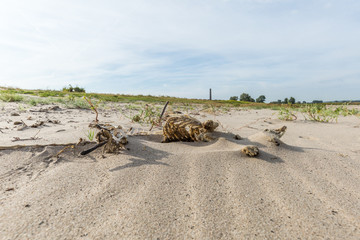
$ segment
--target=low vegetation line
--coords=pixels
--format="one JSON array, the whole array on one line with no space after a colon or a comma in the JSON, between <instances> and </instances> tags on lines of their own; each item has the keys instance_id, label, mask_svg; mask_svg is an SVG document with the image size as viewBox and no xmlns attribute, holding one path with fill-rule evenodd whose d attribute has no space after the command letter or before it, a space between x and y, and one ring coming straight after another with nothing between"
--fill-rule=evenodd
<instances>
[{"instance_id":1,"label":"low vegetation line","mask_svg":"<svg viewBox=\"0 0 360 240\"><path fill-rule=\"evenodd\" d=\"M297 119L295 112L299 112L308 113L308 118L315 121L332 121L336 117L324 118L317 118L320 111L329 114L330 110L325 106L330 105L345 105L338 103L300 103L292 104L292 101L277 103L265 103L260 101L265 100L265 96L260 96L259 102L255 102L250 99L249 101L239 101L235 98L232 100L215 100L197 99L179 98L167 96L136 95L116 94L90 93L86 93L83 88L75 87L65 87L61 90L28 90L16 88L12 88L0 87L0 100L4 102L22 102L33 106L45 104L57 103L62 104L69 108L92 109L84 99L91 99L95 106L108 102L135 103L140 102L164 105L166 102L170 102L170 105L181 105L185 108L191 109L191 104L199 104L205 106L203 107L212 113L220 108L227 109L235 107L244 107L254 109L271 109L280 111L280 119L289 121ZM141 112L136 116L132 116L134 121L139 120L140 116L146 118L153 109L147 107L142 114ZM345 109L337 112L346 112ZM243 100L247 96L243 95ZM358 103L349 103L352 104L360 104Z\"/></svg>"},{"instance_id":2,"label":"low vegetation line","mask_svg":"<svg viewBox=\"0 0 360 240\"><path fill-rule=\"evenodd\" d=\"M234 106L257 106L257 107L261 106L265 108L269 107L268 104L260 103L256 103L244 101L226 100L215 100L197 99L179 98L167 96L136 95L116 94L89 93L83 92L81 87L79 91L72 90L73 88L69 89L65 88L61 91L55 90L27 90L16 88L6 88L2 87L0 90L0 100L7 101L5 102L22 101L26 99L22 96L30 95L28 96L35 96L45 98L51 98L52 101L60 101L57 99L67 99L71 101L84 97L94 99L105 102L121 102L126 103L137 102L160 103L165 104L168 100L171 104L175 103L190 104L209 104L217 106L225 105ZM34 100L32 104L35 104Z\"/></svg>"}]
</instances>

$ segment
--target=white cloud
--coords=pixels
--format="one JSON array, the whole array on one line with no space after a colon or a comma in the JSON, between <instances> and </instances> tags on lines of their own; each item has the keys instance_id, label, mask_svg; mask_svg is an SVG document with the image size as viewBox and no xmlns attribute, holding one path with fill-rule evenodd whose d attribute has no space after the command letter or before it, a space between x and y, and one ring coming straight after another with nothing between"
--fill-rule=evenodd
<instances>
[{"instance_id":1,"label":"white cloud","mask_svg":"<svg viewBox=\"0 0 360 240\"><path fill-rule=\"evenodd\" d=\"M348 1L344 4L328 1L312 2L305 4L290 0L276 1L220 1L216 0L204 1L147 1L143 0L121 1L14 1L3 0L0 7L0 84L28 88L60 88L70 83L80 85L91 91L119 92L197 97L207 97L207 89L212 86L220 98L241 94L244 88L256 94L274 95L268 98L278 98L277 95L299 93L309 100L314 97L305 90L311 82L324 82L320 90L327 89L329 99L331 94L343 88L328 88L326 82L336 79L346 80L348 84L356 84L360 76L360 71L356 64L360 59L360 50L358 43L360 39L358 15L359 4L355 1ZM343 97L356 98L355 91L343 92ZM327 3L333 4L332 8L326 8Z\"/></svg>"}]
</instances>

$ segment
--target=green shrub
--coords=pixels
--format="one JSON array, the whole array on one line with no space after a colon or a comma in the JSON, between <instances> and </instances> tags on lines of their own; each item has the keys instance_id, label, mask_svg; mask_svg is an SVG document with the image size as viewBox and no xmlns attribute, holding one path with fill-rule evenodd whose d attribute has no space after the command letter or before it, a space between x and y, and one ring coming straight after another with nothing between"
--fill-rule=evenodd
<instances>
[{"instance_id":1,"label":"green shrub","mask_svg":"<svg viewBox=\"0 0 360 240\"><path fill-rule=\"evenodd\" d=\"M67 105L68 107L72 108L87 109L91 109L91 107L86 101L81 98L75 98L73 101L69 101Z\"/></svg>"},{"instance_id":2,"label":"green shrub","mask_svg":"<svg viewBox=\"0 0 360 240\"><path fill-rule=\"evenodd\" d=\"M278 115L278 118L281 120L289 121L293 121L297 119L297 117L293 110L290 108L280 108Z\"/></svg>"},{"instance_id":3,"label":"green shrub","mask_svg":"<svg viewBox=\"0 0 360 240\"><path fill-rule=\"evenodd\" d=\"M31 99L28 103L33 106L35 106L39 103L34 99Z\"/></svg>"},{"instance_id":4,"label":"green shrub","mask_svg":"<svg viewBox=\"0 0 360 240\"><path fill-rule=\"evenodd\" d=\"M340 115L345 116L345 117L348 116L358 116L360 114L360 110L353 108L354 109L349 109L343 105L341 106L336 108L334 111ZM346 105L348 105L347 103Z\"/></svg>"},{"instance_id":5,"label":"green shrub","mask_svg":"<svg viewBox=\"0 0 360 240\"><path fill-rule=\"evenodd\" d=\"M129 104L124 107L128 110L124 112L121 113L126 117L130 119L134 122L142 123L146 123L153 124L159 121L161 108L148 104L145 104L141 106L137 105L133 105ZM127 112L129 113L124 113Z\"/></svg>"},{"instance_id":6,"label":"green shrub","mask_svg":"<svg viewBox=\"0 0 360 240\"><path fill-rule=\"evenodd\" d=\"M339 111L334 110L330 108L323 104L308 104L310 105L305 105L305 106L302 110L306 119L319 122L328 122L335 121L337 122L339 114Z\"/></svg>"},{"instance_id":7,"label":"green shrub","mask_svg":"<svg viewBox=\"0 0 360 240\"><path fill-rule=\"evenodd\" d=\"M40 93L39 94L40 97L44 97L55 96L49 92L42 92Z\"/></svg>"}]
</instances>

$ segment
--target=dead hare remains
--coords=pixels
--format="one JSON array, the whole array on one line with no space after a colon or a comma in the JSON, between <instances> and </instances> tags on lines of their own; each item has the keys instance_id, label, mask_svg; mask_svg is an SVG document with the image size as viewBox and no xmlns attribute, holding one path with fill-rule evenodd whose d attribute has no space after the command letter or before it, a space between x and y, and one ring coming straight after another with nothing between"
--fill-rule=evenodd
<instances>
[{"instance_id":1,"label":"dead hare remains","mask_svg":"<svg viewBox=\"0 0 360 240\"><path fill-rule=\"evenodd\" d=\"M93 128L97 128L101 131L97 133L95 137L97 141L99 146L104 146L103 149L103 153L118 153L118 151L122 149L126 149L125 146L128 143L126 135L122 130L122 126L115 127L109 124L104 124L92 123L88 126ZM84 151L86 155L88 151Z\"/></svg>"},{"instance_id":2,"label":"dead hare remains","mask_svg":"<svg viewBox=\"0 0 360 240\"><path fill-rule=\"evenodd\" d=\"M208 120L203 123L192 117L185 115L181 116L177 116L168 118L163 128L163 135L164 137L162 142L185 141L202 141L207 142L212 140L213 138L209 133L214 131L216 127L220 124L211 120Z\"/></svg>"},{"instance_id":3,"label":"dead hare remains","mask_svg":"<svg viewBox=\"0 0 360 240\"><path fill-rule=\"evenodd\" d=\"M210 141L214 139L209 133L212 132L219 126L219 123L211 120L208 120L202 123L198 120L192 117L185 115L175 116L168 118L163 128L163 143L169 142L180 141L188 141L192 142L197 141L202 141L206 142ZM265 134L267 141L275 143L276 147L280 145L280 139L286 131L287 127L284 126L278 129L267 129L262 132ZM250 157L254 157L259 154L259 150L257 146L244 146L240 151Z\"/></svg>"},{"instance_id":4,"label":"dead hare remains","mask_svg":"<svg viewBox=\"0 0 360 240\"><path fill-rule=\"evenodd\" d=\"M162 142L185 141L202 141L207 142L213 140L213 138L210 134L210 132L213 132L220 124L211 120L208 120L202 123L196 119L186 115L170 117L166 122L163 128L163 133L164 137ZM255 146L246 146L240 151L250 157L256 157L259 153L259 149Z\"/></svg>"}]
</instances>

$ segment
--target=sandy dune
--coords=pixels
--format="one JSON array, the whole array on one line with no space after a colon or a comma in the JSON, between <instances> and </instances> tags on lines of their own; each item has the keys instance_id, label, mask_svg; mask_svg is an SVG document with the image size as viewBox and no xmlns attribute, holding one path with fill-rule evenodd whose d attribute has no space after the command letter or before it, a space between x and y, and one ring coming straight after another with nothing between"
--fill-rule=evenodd
<instances>
[{"instance_id":1,"label":"sandy dune","mask_svg":"<svg viewBox=\"0 0 360 240\"><path fill-rule=\"evenodd\" d=\"M301 118L293 122L278 121L275 110L235 110L217 115L204 113L194 116L201 120L208 119L219 121L221 125L214 134L217 140L207 143L161 143L161 136L156 134L161 129L154 129L149 135L139 136L139 132L148 130L149 126L132 123L114 108L100 111L99 119L125 128L134 127L134 135L129 137L128 149L118 154L106 154L104 159L100 149L85 156L79 156L79 152L91 146L87 145L66 150L58 160L52 156L61 150L62 146L30 147L0 150L0 239L360 239L360 119L356 117L340 118L338 123L318 123L307 121ZM41 111L51 106L33 107L21 112L16 104L6 104L1 112L0 123L0 146L10 146L20 144L76 143L80 137L84 138L94 115L90 110L61 109ZM284 125L289 127L279 147L270 143L260 135L253 135L266 128L278 128ZM249 158L240 152L242 147L249 144L258 146L261 154L255 158ZM45 125L17 131L13 122L23 120L28 126L39 120L46 120ZM35 137L39 139L13 142L15 136L21 139ZM244 139L235 141L234 134L238 134ZM60 120L60 123L52 123L48 120Z\"/></svg>"}]
</instances>

